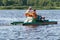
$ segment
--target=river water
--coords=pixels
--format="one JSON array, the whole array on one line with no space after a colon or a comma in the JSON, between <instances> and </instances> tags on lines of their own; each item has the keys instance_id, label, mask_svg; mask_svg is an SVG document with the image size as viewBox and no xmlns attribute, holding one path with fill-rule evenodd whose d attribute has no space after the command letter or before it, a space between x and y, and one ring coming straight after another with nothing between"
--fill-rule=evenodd
<instances>
[{"instance_id":1,"label":"river water","mask_svg":"<svg viewBox=\"0 0 60 40\"><path fill-rule=\"evenodd\" d=\"M26 17L25 18L24 12L27 10L0 10L0 40L60 40L60 10L37 10L37 14L40 15L47 17L45 18L51 21L52 20L53 21L57 21L58 23L59 24L51 25L41 25L37 26L34 28L29 28L29 26L27 27L28 26L18 25L10 25L11 22L18 21L24 21Z\"/></svg>"}]
</instances>

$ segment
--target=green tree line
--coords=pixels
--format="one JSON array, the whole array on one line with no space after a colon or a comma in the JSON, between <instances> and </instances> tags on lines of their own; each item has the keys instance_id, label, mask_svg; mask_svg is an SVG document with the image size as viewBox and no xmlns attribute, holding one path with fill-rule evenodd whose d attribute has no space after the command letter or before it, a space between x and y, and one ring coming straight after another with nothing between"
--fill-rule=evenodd
<instances>
[{"instance_id":1,"label":"green tree line","mask_svg":"<svg viewBox=\"0 0 60 40\"><path fill-rule=\"evenodd\" d=\"M0 6L32 6L39 7L48 8L46 7L51 8L60 7L60 0L0 0Z\"/></svg>"}]
</instances>

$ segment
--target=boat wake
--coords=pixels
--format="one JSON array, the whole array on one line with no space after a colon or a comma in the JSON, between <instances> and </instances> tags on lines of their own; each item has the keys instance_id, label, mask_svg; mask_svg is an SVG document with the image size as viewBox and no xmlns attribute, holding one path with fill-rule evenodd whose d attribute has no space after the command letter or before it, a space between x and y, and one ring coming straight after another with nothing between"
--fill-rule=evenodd
<instances>
[{"instance_id":1,"label":"boat wake","mask_svg":"<svg viewBox=\"0 0 60 40\"><path fill-rule=\"evenodd\" d=\"M0 18L0 26L3 25L10 25L10 23L19 21L23 21L27 18ZM56 21L60 23L60 19L47 19L50 21Z\"/></svg>"},{"instance_id":2,"label":"boat wake","mask_svg":"<svg viewBox=\"0 0 60 40\"><path fill-rule=\"evenodd\" d=\"M0 18L0 26L5 25L10 25L10 23L20 21L24 21L26 19L24 18Z\"/></svg>"}]
</instances>

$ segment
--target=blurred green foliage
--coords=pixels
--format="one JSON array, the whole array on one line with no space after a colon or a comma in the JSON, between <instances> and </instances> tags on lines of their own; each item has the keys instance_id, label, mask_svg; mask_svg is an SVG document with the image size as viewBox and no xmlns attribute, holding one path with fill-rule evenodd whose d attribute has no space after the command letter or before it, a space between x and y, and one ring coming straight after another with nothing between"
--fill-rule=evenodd
<instances>
[{"instance_id":1,"label":"blurred green foliage","mask_svg":"<svg viewBox=\"0 0 60 40\"><path fill-rule=\"evenodd\" d=\"M27 6L32 6L34 10L35 9L60 9L60 0L0 0L0 9L27 9L29 7Z\"/></svg>"}]
</instances>

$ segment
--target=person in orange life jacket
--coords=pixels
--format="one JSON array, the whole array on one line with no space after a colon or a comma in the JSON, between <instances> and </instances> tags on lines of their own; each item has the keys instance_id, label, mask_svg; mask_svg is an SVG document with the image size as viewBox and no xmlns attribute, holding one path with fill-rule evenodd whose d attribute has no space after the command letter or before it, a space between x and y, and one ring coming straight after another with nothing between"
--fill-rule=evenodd
<instances>
[{"instance_id":1,"label":"person in orange life jacket","mask_svg":"<svg viewBox=\"0 0 60 40\"><path fill-rule=\"evenodd\" d=\"M45 20L45 17L40 15L38 15L36 14L36 10L34 8L34 11L32 13L35 21L36 21L40 20L38 21L43 20L41 21Z\"/></svg>"},{"instance_id":2,"label":"person in orange life jacket","mask_svg":"<svg viewBox=\"0 0 60 40\"><path fill-rule=\"evenodd\" d=\"M34 9L32 13L33 17L33 22L40 21L42 18L42 16L36 14L36 10Z\"/></svg>"},{"instance_id":3,"label":"person in orange life jacket","mask_svg":"<svg viewBox=\"0 0 60 40\"><path fill-rule=\"evenodd\" d=\"M42 19L42 16L40 16L36 14L36 10L34 9L33 11L25 14L28 18L27 19L28 23L30 19L30 22L35 22ZM32 18L32 19L31 20L31 18Z\"/></svg>"},{"instance_id":4,"label":"person in orange life jacket","mask_svg":"<svg viewBox=\"0 0 60 40\"><path fill-rule=\"evenodd\" d=\"M33 10L32 11L32 7L29 7L27 11L25 12L26 20L25 19L24 23L31 23L33 19L33 16L31 15Z\"/></svg>"},{"instance_id":5,"label":"person in orange life jacket","mask_svg":"<svg viewBox=\"0 0 60 40\"><path fill-rule=\"evenodd\" d=\"M34 19L42 20L40 19L43 17L36 14L36 10L32 10L32 8L30 6L26 12L25 11L25 16L28 18L23 22L26 23L30 23L34 21Z\"/></svg>"},{"instance_id":6,"label":"person in orange life jacket","mask_svg":"<svg viewBox=\"0 0 60 40\"><path fill-rule=\"evenodd\" d=\"M34 19L38 18L37 17L36 11L35 8L32 12L32 14L31 14Z\"/></svg>"}]
</instances>

